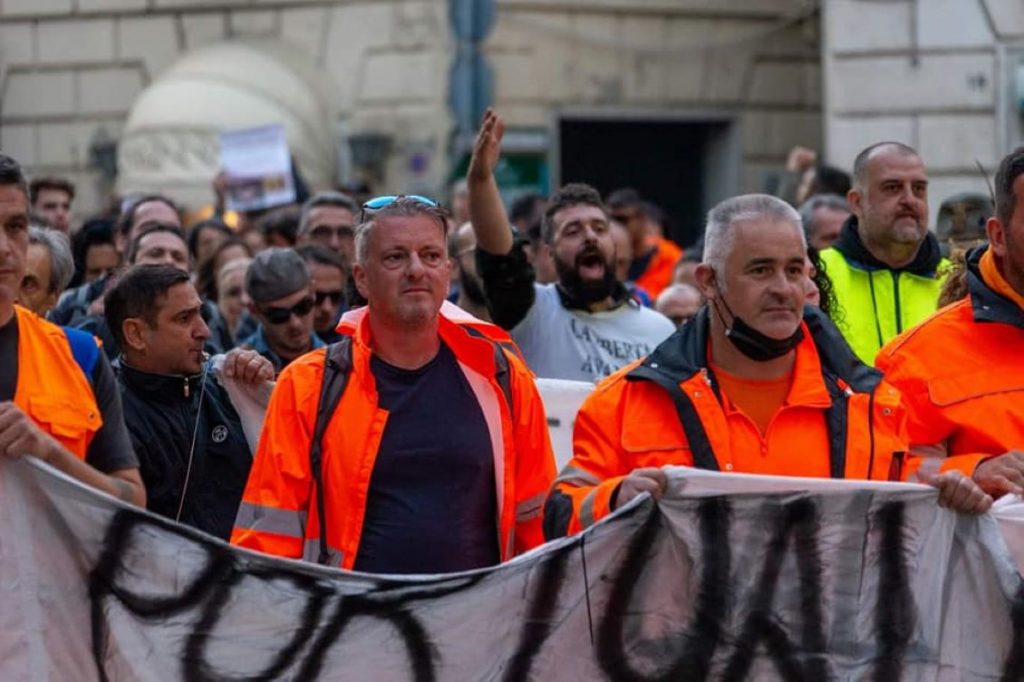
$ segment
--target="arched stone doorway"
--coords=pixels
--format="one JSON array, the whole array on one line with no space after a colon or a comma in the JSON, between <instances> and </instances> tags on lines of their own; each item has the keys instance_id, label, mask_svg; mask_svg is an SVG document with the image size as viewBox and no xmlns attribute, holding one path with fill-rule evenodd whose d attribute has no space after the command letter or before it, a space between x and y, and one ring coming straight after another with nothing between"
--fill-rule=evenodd
<instances>
[{"instance_id":1,"label":"arched stone doorway","mask_svg":"<svg viewBox=\"0 0 1024 682\"><path fill-rule=\"evenodd\" d=\"M220 131L283 123L293 157L311 190L333 186L337 170L335 124L339 107L331 79L298 50L283 43L262 40L257 43L241 41L223 43L198 49L181 58L139 95L130 112L118 150L118 192L122 195L139 192L161 192L192 209L212 203L211 182L218 168L218 136Z\"/></svg>"}]
</instances>

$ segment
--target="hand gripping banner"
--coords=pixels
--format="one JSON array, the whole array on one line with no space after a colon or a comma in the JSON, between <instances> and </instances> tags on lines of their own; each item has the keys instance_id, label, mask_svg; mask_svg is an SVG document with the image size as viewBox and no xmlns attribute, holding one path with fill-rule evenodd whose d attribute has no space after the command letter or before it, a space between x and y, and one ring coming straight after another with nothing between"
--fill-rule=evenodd
<instances>
[{"instance_id":1,"label":"hand gripping banner","mask_svg":"<svg viewBox=\"0 0 1024 682\"><path fill-rule=\"evenodd\" d=\"M767 478L671 469L669 492L659 504L642 497L581 535L552 543L495 569L451 575L404 578L346 573L240 550L97 493L32 460L0 462L0 674L3 680L626 680L1024 680L1024 596L1022 581L995 516L965 517L937 507L935 492L923 486ZM1010 513L1004 525L1019 539L1019 516Z\"/></svg>"}]
</instances>

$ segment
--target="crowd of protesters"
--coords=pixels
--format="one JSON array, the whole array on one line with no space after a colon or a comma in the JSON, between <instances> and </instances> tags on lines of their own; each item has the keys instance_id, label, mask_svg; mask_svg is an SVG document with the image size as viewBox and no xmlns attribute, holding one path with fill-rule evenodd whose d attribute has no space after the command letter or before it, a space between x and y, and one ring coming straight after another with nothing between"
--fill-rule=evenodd
<instances>
[{"instance_id":1,"label":"crowd of protesters","mask_svg":"<svg viewBox=\"0 0 1024 682\"><path fill-rule=\"evenodd\" d=\"M859 154L849 172L819 163L813 151L797 148L786 165L791 181L776 194L732 196L710 210L701 239L683 246L671 241L665 214L633 188L620 188L603 197L586 183L568 183L548 197L525 194L505 209L493 171L500 160L504 121L492 110L483 119L466 177L454 187L448 210L428 196L298 192L301 203L244 215L224 210L225 176L215 179L213 212L190 223L170 197L154 194L126 197L117 212L72 225L74 186L58 177L26 180L17 161L0 153L0 454L31 455L104 492L245 547L355 570L384 573L439 573L494 565L550 539L582 530L641 493L659 496L666 487L665 464L756 474L923 482L937 487L939 503L963 513L984 513L999 495L1024 493L1024 310L1024 150L1011 151L999 165L992 198L961 194L944 203L930 231L926 161L913 149L897 142L874 143ZM595 382L576 419L571 461L556 471L537 377ZM247 399L259 407L263 430L247 433Z\"/></svg>"}]
</instances>

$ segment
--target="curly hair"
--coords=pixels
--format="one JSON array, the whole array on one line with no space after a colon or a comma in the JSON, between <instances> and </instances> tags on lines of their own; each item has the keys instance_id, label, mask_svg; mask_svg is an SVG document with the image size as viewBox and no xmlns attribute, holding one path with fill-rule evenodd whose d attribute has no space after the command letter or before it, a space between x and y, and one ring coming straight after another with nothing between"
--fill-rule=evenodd
<instances>
[{"instance_id":1,"label":"curly hair","mask_svg":"<svg viewBox=\"0 0 1024 682\"><path fill-rule=\"evenodd\" d=\"M963 249L954 249L950 254L949 259L950 263L938 274L945 277L938 300L939 309L964 298L968 295L966 257L967 250Z\"/></svg>"},{"instance_id":2,"label":"curly hair","mask_svg":"<svg viewBox=\"0 0 1024 682\"><path fill-rule=\"evenodd\" d=\"M838 302L833 284L827 272L827 268L820 257L820 252L812 246L807 246L808 257L814 269L814 275L811 279L818 288L820 296L820 309L835 323L839 326L844 316Z\"/></svg>"}]
</instances>

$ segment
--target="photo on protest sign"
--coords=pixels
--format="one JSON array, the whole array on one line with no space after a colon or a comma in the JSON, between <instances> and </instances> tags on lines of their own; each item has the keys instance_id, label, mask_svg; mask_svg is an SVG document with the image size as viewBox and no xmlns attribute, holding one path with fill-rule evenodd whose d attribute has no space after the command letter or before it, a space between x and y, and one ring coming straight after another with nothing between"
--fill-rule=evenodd
<instances>
[{"instance_id":1,"label":"photo on protest sign","mask_svg":"<svg viewBox=\"0 0 1024 682\"><path fill-rule=\"evenodd\" d=\"M289 150L283 125L275 124L260 127L223 132L220 137L220 166L227 179L227 208L236 211L254 211L293 202L296 196Z\"/></svg>"}]
</instances>

